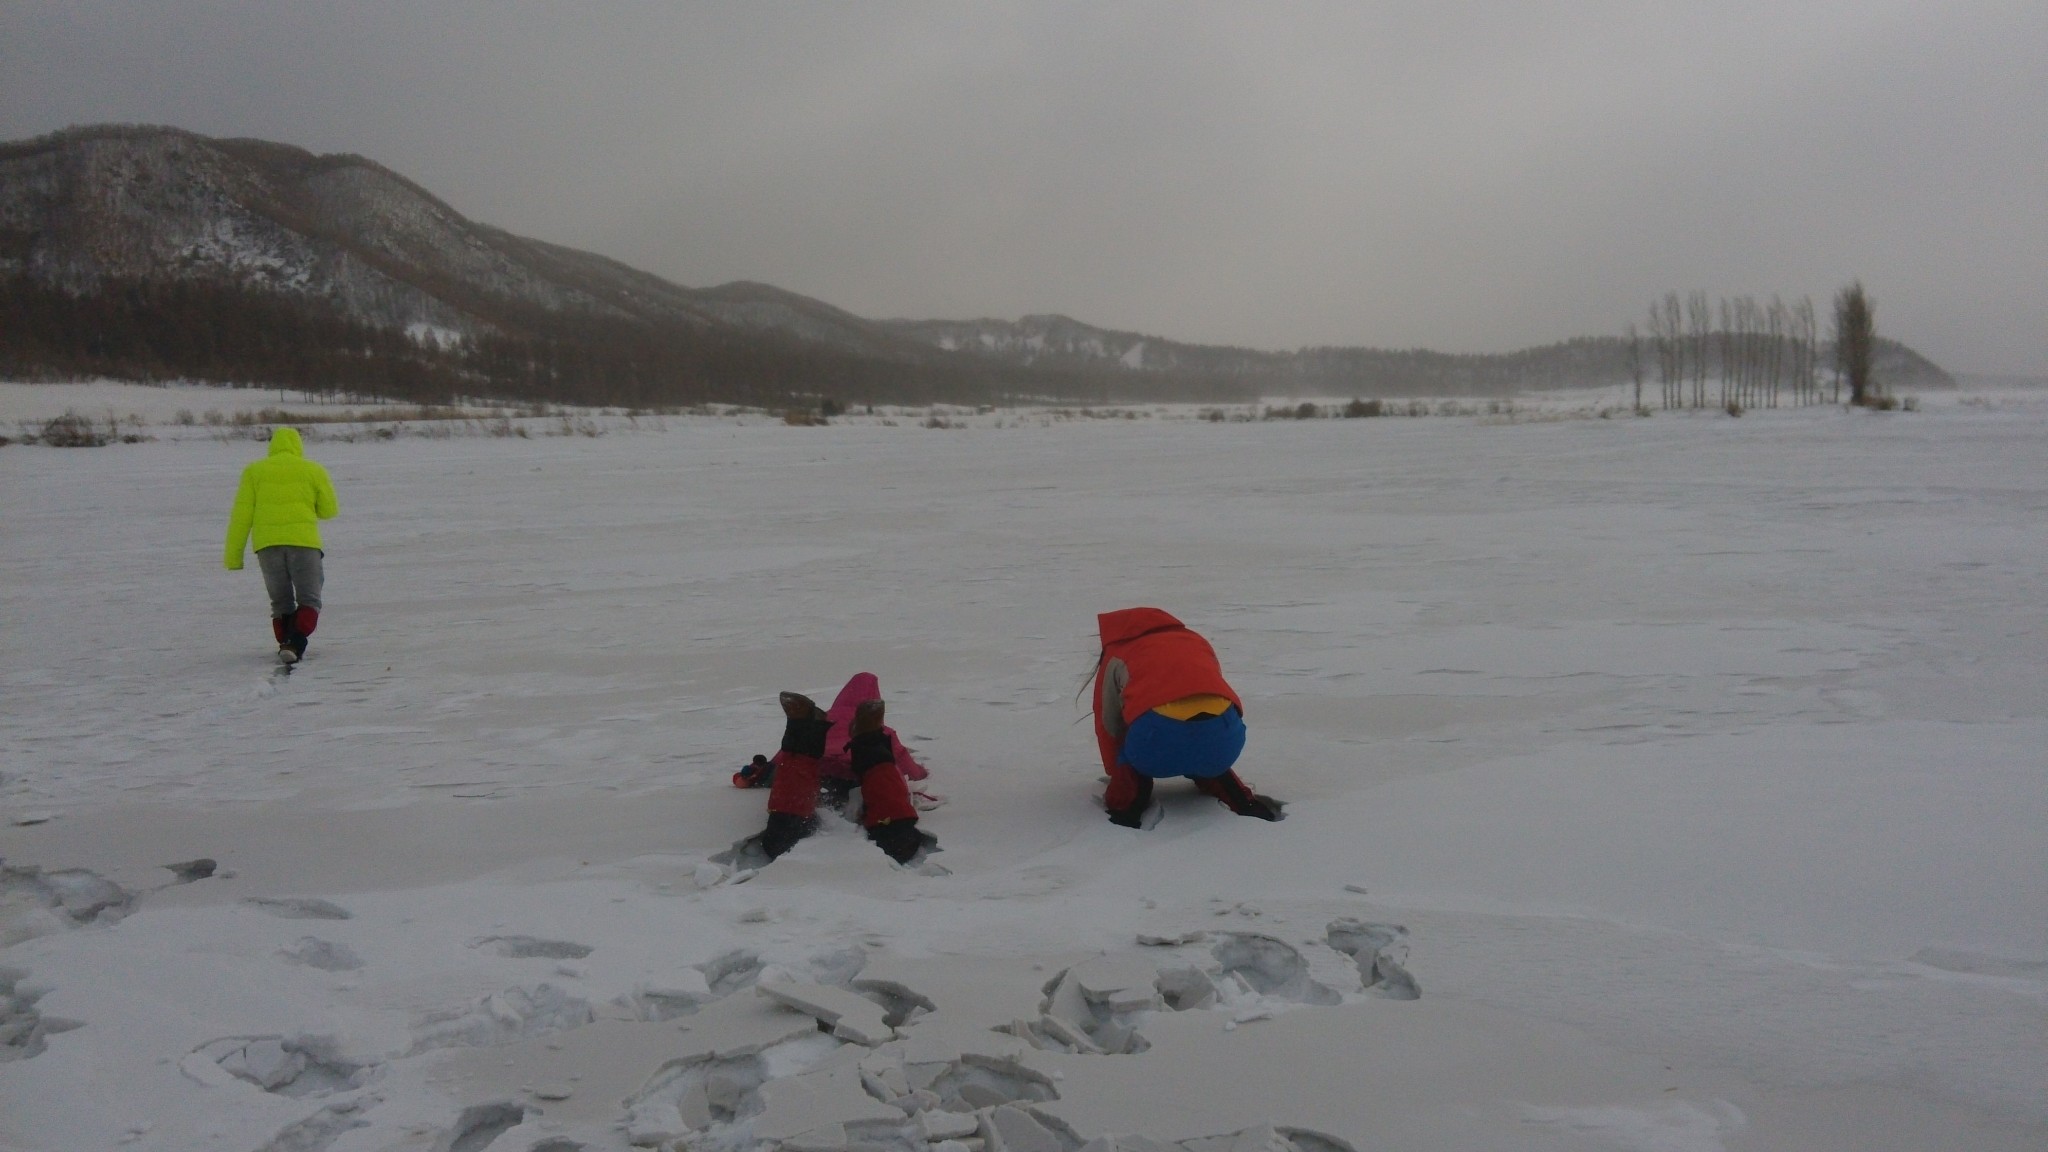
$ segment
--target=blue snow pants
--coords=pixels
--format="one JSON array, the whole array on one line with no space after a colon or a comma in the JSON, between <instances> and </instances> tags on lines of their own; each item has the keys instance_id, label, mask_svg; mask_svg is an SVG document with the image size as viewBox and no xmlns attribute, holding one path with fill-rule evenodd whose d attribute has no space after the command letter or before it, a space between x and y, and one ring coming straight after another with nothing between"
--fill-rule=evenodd
<instances>
[{"instance_id":1,"label":"blue snow pants","mask_svg":"<svg viewBox=\"0 0 2048 1152\"><path fill-rule=\"evenodd\" d=\"M1238 709L1230 708L1223 715L1182 721L1149 711L1130 724L1118 759L1142 775L1153 778L1187 777L1204 778L1221 776L1230 771L1241 754L1246 740L1246 729Z\"/></svg>"}]
</instances>

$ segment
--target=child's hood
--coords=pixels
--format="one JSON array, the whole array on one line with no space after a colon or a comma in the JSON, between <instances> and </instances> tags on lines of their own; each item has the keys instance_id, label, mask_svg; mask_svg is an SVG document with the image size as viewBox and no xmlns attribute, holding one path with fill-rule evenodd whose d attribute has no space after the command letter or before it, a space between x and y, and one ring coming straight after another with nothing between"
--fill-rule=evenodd
<instances>
[{"instance_id":1,"label":"child's hood","mask_svg":"<svg viewBox=\"0 0 2048 1152\"><path fill-rule=\"evenodd\" d=\"M1183 622L1163 610L1153 607L1136 607L1099 614L1098 619L1100 636L1105 649L1161 630L1185 628Z\"/></svg>"}]
</instances>

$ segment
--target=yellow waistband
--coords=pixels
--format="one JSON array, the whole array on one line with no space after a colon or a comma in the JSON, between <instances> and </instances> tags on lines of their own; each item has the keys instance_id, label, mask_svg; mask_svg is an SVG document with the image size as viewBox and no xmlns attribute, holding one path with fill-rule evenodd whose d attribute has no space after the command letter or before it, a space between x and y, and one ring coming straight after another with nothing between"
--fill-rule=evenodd
<instances>
[{"instance_id":1,"label":"yellow waistband","mask_svg":"<svg viewBox=\"0 0 2048 1152\"><path fill-rule=\"evenodd\" d=\"M1220 716L1235 705L1226 697L1204 694L1186 697L1156 707L1152 710L1171 719L1186 721L1202 715Z\"/></svg>"}]
</instances>

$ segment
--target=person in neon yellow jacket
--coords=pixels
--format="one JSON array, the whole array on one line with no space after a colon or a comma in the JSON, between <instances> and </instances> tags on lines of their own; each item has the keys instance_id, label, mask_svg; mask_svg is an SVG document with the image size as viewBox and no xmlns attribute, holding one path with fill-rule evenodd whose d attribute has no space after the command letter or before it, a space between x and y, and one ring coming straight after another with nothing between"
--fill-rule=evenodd
<instances>
[{"instance_id":1,"label":"person in neon yellow jacket","mask_svg":"<svg viewBox=\"0 0 2048 1152\"><path fill-rule=\"evenodd\" d=\"M324 577L324 551L316 521L335 517L339 506L328 472L319 464L304 457L301 435L291 427L274 429L266 458L249 463L242 472L226 535L224 560L227 570L242 570L246 550L253 544L271 603L271 615L280 657L287 666L301 660L318 621Z\"/></svg>"}]
</instances>

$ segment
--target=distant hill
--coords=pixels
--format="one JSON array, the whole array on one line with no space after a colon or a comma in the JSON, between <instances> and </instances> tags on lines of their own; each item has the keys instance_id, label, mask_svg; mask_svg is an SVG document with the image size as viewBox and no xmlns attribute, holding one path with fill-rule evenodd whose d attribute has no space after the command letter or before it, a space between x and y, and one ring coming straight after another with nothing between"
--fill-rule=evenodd
<instances>
[{"instance_id":1,"label":"distant hill","mask_svg":"<svg viewBox=\"0 0 2048 1152\"><path fill-rule=\"evenodd\" d=\"M1178 343L1045 315L1014 321L871 321L805 296L755 282L691 289L604 257L522 237L469 220L416 184L370 160L257 140L215 139L172 128L98 125L0 146L0 375L26 379L97 375L249 382L430 400L462 395L644 405L714 401L779 404L829 397L846 402L1240 400L1266 395L1478 394L1624 380L1627 353L1617 339L1584 339L1497 357L1322 347L1284 353ZM1941 371L1898 348L1897 362L1940 377Z\"/></svg>"},{"instance_id":2,"label":"distant hill","mask_svg":"<svg viewBox=\"0 0 2048 1152\"><path fill-rule=\"evenodd\" d=\"M795 331L808 339L855 348L902 352L904 341L830 305L762 285L739 283L706 290L687 289L607 258L517 236L467 219L420 187L370 160L351 155L316 156L299 148L256 140L210 139L174 129L103 127L74 130L0 148L0 272L26 272L37 280L80 292L110 280L223 282L325 300L350 320L387 327L419 326L468 337L519 324L530 310L648 321Z\"/></svg>"}]
</instances>

